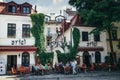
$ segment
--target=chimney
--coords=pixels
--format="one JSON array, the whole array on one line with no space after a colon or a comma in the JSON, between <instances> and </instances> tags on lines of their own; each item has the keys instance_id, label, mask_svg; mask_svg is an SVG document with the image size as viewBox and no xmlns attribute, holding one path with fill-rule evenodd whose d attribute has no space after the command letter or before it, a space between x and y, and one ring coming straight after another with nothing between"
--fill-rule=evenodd
<instances>
[{"instance_id":1,"label":"chimney","mask_svg":"<svg viewBox=\"0 0 120 80\"><path fill-rule=\"evenodd\" d=\"M62 14L62 10L60 10L60 16Z\"/></svg>"},{"instance_id":2,"label":"chimney","mask_svg":"<svg viewBox=\"0 0 120 80\"><path fill-rule=\"evenodd\" d=\"M36 11L37 6L35 4L35 11L37 14L37 9Z\"/></svg>"}]
</instances>

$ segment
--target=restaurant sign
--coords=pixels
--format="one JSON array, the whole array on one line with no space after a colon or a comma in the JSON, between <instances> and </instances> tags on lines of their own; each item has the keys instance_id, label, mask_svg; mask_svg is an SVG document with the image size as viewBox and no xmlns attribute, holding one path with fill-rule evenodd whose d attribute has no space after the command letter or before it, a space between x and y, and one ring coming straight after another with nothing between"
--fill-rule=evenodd
<instances>
[{"instance_id":1,"label":"restaurant sign","mask_svg":"<svg viewBox=\"0 0 120 80\"><path fill-rule=\"evenodd\" d=\"M90 47L92 46L93 47L97 46L97 42L95 41L90 41L92 42L87 42L87 46Z\"/></svg>"},{"instance_id":2,"label":"restaurant sign","mask_svg":"<svg viewBox=\"0 0 120 80\"><path fill-rule=\"evenodd\" d=\"M16 40L11 40L11 45L25 45L26 43L26 39L20 39Z\"/></svg>"}]
</instances>

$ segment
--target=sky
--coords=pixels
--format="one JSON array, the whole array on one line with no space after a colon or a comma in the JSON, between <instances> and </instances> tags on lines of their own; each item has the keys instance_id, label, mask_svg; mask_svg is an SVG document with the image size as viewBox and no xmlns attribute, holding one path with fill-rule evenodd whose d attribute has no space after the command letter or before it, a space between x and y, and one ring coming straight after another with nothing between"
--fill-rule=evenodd
<instances>
[{"instance_id":1,"label":"sky","mask_svg":"<svg viewBox=\"0 0 120 80\"><path fill-rule=\"evenodd\" d=\"M65 10L67 8L73 8L71 9L75 10L73 7L68 4L68 2L69 0L11 0L13 1L19 4L26 2L27 2L33 5L34 6L35 4L37 7L38 14L39 13L49 14L52 13L59 14L60 12L60 10ZM4 1L8 2L12 1L10 0L4 0ZM35 7L33 7L33 8L34 8Z\"/></svg>"}]
</instances>

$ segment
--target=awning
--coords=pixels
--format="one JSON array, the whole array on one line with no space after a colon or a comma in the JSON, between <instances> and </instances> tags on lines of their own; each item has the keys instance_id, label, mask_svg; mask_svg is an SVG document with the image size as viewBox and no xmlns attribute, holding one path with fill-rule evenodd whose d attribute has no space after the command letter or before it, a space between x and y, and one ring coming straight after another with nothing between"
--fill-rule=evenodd
<instances>
[{"instance_id":1,"label":"awning","mask_svg":"<svg viewBox=\"0 0 120 80\"><path fill-rule=\"evenodd\" d=\"M79 46L78 51L103 51L105 49L102 47L80 47Z\"/></svg>"},{"instance_id":2,"label":"awning","mask_svg":"<svg viewBox=\"0 0 120 80\"><path fill-rule=\"evenodd\" d=\"M37 47L33 46L0 46L0 51L36 51L37 49Z\"/></svg>"}]
</instances>

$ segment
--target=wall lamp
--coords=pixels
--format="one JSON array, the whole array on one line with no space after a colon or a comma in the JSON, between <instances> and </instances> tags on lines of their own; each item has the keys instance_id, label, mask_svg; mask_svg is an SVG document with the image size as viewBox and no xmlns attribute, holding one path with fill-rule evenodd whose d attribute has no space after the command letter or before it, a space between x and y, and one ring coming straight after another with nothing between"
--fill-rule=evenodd
<instances>
[{"instance_id":1,"label":"wall lamp","mask_svg":"<svg viewBox=\"0 0 120 80\"><path fill-rule=\"evenodd\" d=\"M20 57L20 52L18 55L19 59Z\"/></svg>"}]
</instances>

